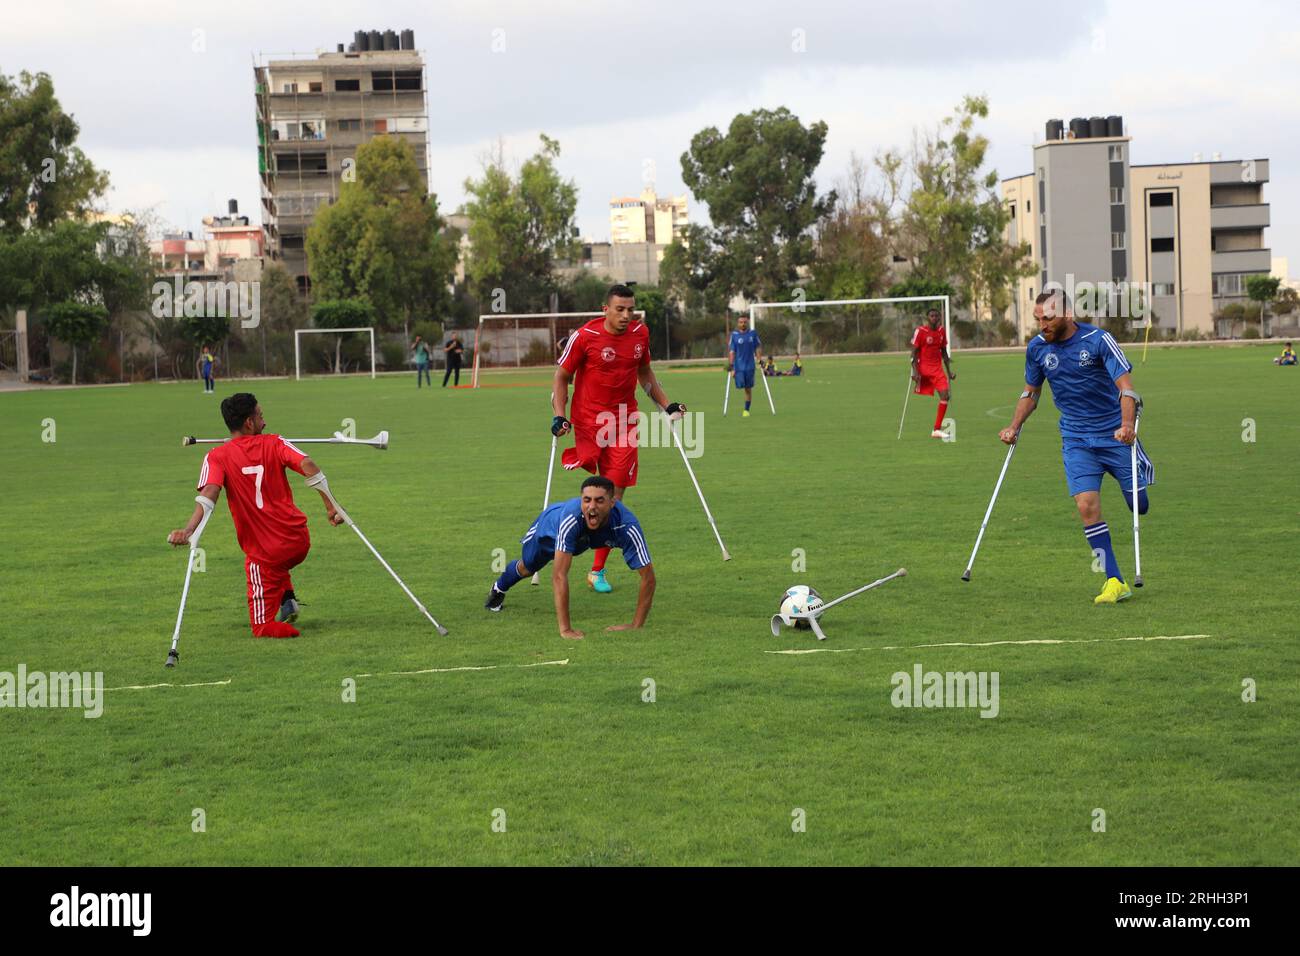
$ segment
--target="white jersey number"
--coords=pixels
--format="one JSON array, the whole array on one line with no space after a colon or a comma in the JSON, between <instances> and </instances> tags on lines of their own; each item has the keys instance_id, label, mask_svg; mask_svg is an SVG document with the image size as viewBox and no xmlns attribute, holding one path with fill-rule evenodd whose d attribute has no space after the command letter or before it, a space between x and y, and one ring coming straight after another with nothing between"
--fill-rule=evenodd
<instances>
[{"instance_id":1,"label":"white jersey number","mask_svg":"<svg viewBox=\"0 0 1300 956\"><path fill-rule=\"evenodd\" d=\"M256 466L248 466L240 468L242 473L255 475L255 502L258 509L263 509L262 484L264 469L263 465Z\"/></svg>"}]
</instances>

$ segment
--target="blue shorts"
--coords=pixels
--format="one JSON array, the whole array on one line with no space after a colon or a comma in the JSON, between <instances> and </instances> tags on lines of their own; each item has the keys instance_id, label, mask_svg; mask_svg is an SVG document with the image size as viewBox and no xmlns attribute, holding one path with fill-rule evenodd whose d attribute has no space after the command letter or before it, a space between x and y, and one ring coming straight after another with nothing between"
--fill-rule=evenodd
<instances>
[{"instance_id":1,"label":"blue shorts","mask_svg":"<svg viewBox=\"0 0 1300 956\"><path fill-rule=\"evenodd\" d=\"M1126 494L1132 494L1132 462L1131 447L1117 441L1110 435L1084 437L1062 436L1062 454L1070 497L1083 492L1100 490L1103 475L1109 473L1118 481ZM1138 440L1137 449L1139 491L1155 483L1154 466Z\"/></svg>"},{"instance_id":2,"label":"blue shorts","mask_svg":"<svg viewBox=\"0 0 1300 956\"><path fill-rule=\"evenodd\" d=\"M734 369L735 388L753 388L755 375L755 369L751 367L747 369L743 369L738 366Z\"/></svg>"},{"instance_id":3,"label":"blue shorts","mask_svg":"<svg viewBox=\"0 0 1300 956\"><path fill-rule=\"evenodd\" d=\"M521 558L526 568L531 572L539 571L554 559L554 539L545 539L535 533L535 526L530 528L523 541L523 546Z\"/></svg>"}]
</instances>

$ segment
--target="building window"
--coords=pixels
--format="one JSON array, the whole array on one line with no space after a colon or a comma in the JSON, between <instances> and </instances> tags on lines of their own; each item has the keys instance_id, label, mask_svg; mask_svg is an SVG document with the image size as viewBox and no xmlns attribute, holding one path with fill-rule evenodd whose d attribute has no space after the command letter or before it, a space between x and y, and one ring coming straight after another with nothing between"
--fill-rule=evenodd
<instances>
[{"instance_id":1,"label":"building window","mask_svg":"<svg viewBox=\"0 0 1300 956\"><path fill-rule=\"evenodd\" d=\"M1173 207L1173 192L1161 192L1151 194L1149 200L1150 207Z\"/></svg>"},{"instance_id":2,"label":"building window","mask_svg":"<svg viewBox=\"0 0 1300 956\"><path fill-rule=\"evenodd\" d=\"M1109 148L1109 161L1123 161L1124 157L1122 145L1111 145Z\"/></svg>"},{"instance_id":3,"label":"building window","mask_svg":"<svg viewBox=\"0 0 1300 956\"><path fill-rule=\"evenodd\" d=\"M1174 285L1171 283L1153 283L1152 288L1152 296L1170 296L1174 295Z\"/></svg>"},{"instance_id":4,"label":"building window","mask_svg":"<svg viewBox=\"0 0 1300 956\"><path fill-rule=\"evenodd\" d=\"M334 82L334 88L336 92L360 92L360 79L336 79Z\"/></svg>"},{"instance_id":5,"label":"building window","mask_svg":"<svg viewBox=\"0 0 1300 956\"><path fill-rule=\"evenodd\" d=\"M1025 202L1025 209L1027 214L1031 212L1031 200L1027 198Z\"/></svg>"},{"instance_id":6,"label":"building window","mask_svg":"<svg viewBox=\"0 0 1300 956\"><path fill-rule=\"evenodd\" d=\"M282 87L282 92L286 94L294 94L298 92L298 85L295 83L284 83Z\"/></svg>"},{"instance_id":7,"label":"building window","mask_svg":"<svg viewBox=\"0 0 1300 956\"><path fill-rule=\"evenodd\" d=\"M1243 294L1243 274L1222 274L1213 276L1213 296L1238 296Z\"/></svg>"},{"instance_id":8,"label":"building window","mask_svg":"<svg viewBox=\"0 0 1300 956\"><path fill-rule=\"evenodd\" d=\"M1122 186L1118 187L1110 187L1109 191L1111 204L1122 204L1124 201L1124 191Z\"/></svg>"},{"instance_id":9,"label":"building window","mask_svg":"<svg viewBox=\"0 0 1300 956\"><path fill-rule=\"evenodd\" d=\"M1041 180L1045 180L1045 167L1038 167L1038 178L1041 182Z\"/></svg>"},{"instance_id":10,"label":"building window","mask_svg":"<svg viewBox=\"0 0 1300 956\"><path fill-rule=\"evenodd\" d=\"M309 82L309 92L318 93L323 92L323 84L319 81L315 81L313 82Z\"/></svg>"},{"instance_id":11,"label":"building window","mask_svg":"<svg viewBox=\"0 0 1300 956\"><path fill-rule=\"evenodd\" d=\"M1121 232L1111 232L1111 248L1114 250L1122 250L1126 248L1125 237L1125 233Z\"/></svg>"},{"instance_id":12,"label":"building window","mask_svg":"<svg viewBox=\"0 0 1300 956\"><path fill-rule=\"evenodd\" d=\"M335 121L336 132L359 132L361 123L360 119L341 119Z\"/></svg>"},{"instance_id":13,"label":"building window","mask_svg":"<svg viewBox=\"0 0 1300 956\"><path fill-rule=\"evenodd\" d=\"M1151 252L1174 252L1174 237L1165 237L1163 238L1151 238Z\"/></svg>"}]
</instances>

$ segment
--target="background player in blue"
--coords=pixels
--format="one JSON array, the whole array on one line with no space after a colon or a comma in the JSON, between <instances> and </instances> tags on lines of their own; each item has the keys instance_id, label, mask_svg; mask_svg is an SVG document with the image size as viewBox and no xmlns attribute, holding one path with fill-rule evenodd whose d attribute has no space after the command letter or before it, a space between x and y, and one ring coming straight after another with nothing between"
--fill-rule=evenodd
<instances>
[{"instance_id":1,"label":"background player in blue","mask_svg":"<svg viewBox=\"0 0 1300 956\"><path fill-rule=\"evenodd\" d=\"M748 328L748 316L743 315L738 318L737 329L731 333L729 345L729 371L733 374L735 387L745 389L745 401L743 417L749 417L755 373L756 357L761 360L763 354L760 340L756 331Z\"/></svg>"},{"instance_id":2,"label":"background player in blue","mask_svg":"<svg viewBox=\"0 0 1300 956\"><path fill-rule=\"evenodd\" d=\"M1133 508L1130 446L1137 441L1134 427L1139 399L1131 384L1131 366L1111 335L1098 327L1075 321L1068 297L1060 289L1037 295L1034 314L1041 329L1026 348L1025 385L1010 425L998 435L1005 444L1014 444L1022 424L1036 408L1044 379L1051 383L1053 400L1059 411L1063 458L1069 493L1075 498L1089 549L1104 556L1107 580L1094 604L1118 603L1132 596L1115 559L1108 527L1101 514L1100 489L1103 475L1108 472L1119 482L1129 508ZM1138 441L1138 514L1145 514L1149 506L1147 487L1154 483L1154 467Z\"/></svg>"},{"instance_id":3,"label":"background player in blue","mask_svg":"<svg viewBox=\"0 0 1300 956\"><path fill-rule=\"evenodd\" d=\"M655 575L641 526L631 511L615 498L615 485L608 477L594 476L585 479L579 497L548 506L522 537L523 555L510 563L492 587L485 605L489 611L501 611L508 589L554 560L552 581L558 627L562 638L580 639L585 635L572 627L570 619L568 574L573 557L592 548L619 547L629 568L639 572L640 584L636 609L632 623L607 627L610 632L637 629L643 626L650 610L656 585Z\"/></svg>"}]
</instances>

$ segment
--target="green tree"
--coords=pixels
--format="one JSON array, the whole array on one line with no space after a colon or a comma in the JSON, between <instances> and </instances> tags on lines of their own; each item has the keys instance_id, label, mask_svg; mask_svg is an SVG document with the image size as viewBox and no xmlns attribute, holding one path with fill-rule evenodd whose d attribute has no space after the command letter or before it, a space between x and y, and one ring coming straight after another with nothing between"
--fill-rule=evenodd
<instances>
[{"instance_id":1,"label":"green tree","mask_svg":"<svg viewBox=\"0 0 1300 956\"><path fill-rule=\"evenodd\" d=\"M318 302L312 310L313 326L322 329L333 329L355 327L367 327L375 324L375 309L370 302L362 298L352 298ZM336 335L336 344L334 366L335 375L341 373L341 350L343 335Z\"/></svg>"},{"instance_id":2,"label":"green tree","mask_svg":"<svg viewBox=\"0 0 1300 956\"><path fill-rule=\"evenodd\" d=\"M450 297L448 290L456 258L455 240L447 233L434 196L425 196L414 153L404 140L383 135L358 147L355 182L343 182L338 202L319 210L307 235L306 249L314 294L323 301L365 298L374 308L375 321L383 328L401 327L407 335L412 317L426 318L447 309Z\"/></svg>"},{"instance_id":3,"label":"green tree","mask_svg":"<svg viewBox=\"0 0 1300 956\"><path fill-rule=\"evenodd\" d=\"M713 126L694 135L689 150L681 156L683 180L698 200L706 204L712 224L707 245L693 254L708 257L714 278L726 292L760 300L785 299L795 284L799 268L810 264L814 259L813 228L835 207L835 193L818 198L813 176L822 157L828 126L820 120L807 127L783 106L774 111L761 109L734 117L725 135Z\"/></svg>"},{"instance_id":4,"label":"green tree","mask_svg":"<svg viewBox=\"0 0 1300 956\"><path fill-rule=\"evenodd\" d=\"M0 237L12 238L30 228L46 228L68 217L85 215L108 188L108 177L93 166L75 143L80 126L64 111L54 93L53 82L47 74L22 72L16 79L0 73Z\"/></svg>"},{"instance_id":5,"label":"green tree","mask_svg":"<svg viewBox=\"0 0 1300 956\"><path fill-rule=\"evenodd\" d=\"M466 179L464 187L470 198L464 208L469 220L470 251L466 264L468 288L483 306L496 311L522 312L544 308L550 293L558 288L552 272L555 261L577 258L575 216L578 192L575 182L563 179L554 165L560 154L559 143L543 134L539 151L523 163L517 177L510 174L500 150L485 165L480 179Z\"/></svg>"},{"instance_id":6,"label":"green tree","mask_svg":"<svg viewBox=\"0 0 1300 956\"><path fill-rule=\"evenodd\" d=\"M877 297L887 281L891 264L889 238L891 199L872 190L868 164L852 153L847 174L837 185L835 206L817 228L817 255L811 266L812 276L809 292L811 299L848 299Z\"/></svg>"},{"instance_id":7,"label":"green tree","mask_svg":"<svg viewBox=\"0 0 1300 956\"><path fill-rule=\"evenodd\" d=\"M638 286L634 290L635 308L644 312L652 354L666 347L671 308L668 298L662 290L653 286ZM670 357L667 353L661 352L665 359Z\"/></svg>"},{"instance_id":8,"label":"green tree","mask_svg":"<svg viewBox=\"0 0 1300 956\"><path fill-rule=\"evenodd\" d=\"M76 385L78 353L80 347L88 346L99 338L108 326L109 312L102 304L76 301L65 301L52 304L42 310L41 317L51 336L72 346L73 353L72 372L72 384Z\"/></svg>"},{"instance_id":9,"label":"green tree","mask_svg":"<svg viewBox=\"0 0 1300 956\"><path fill-rule=\"evenodd\" d=\"M1260 332L1262 334L1268 306L1277 295L1281 280L1277 277L1261 274L1249 276L1246 281L1246 289L1248 297L1254 302L1258 303L1259 310Z\"/></svg>"}]
</instances>

